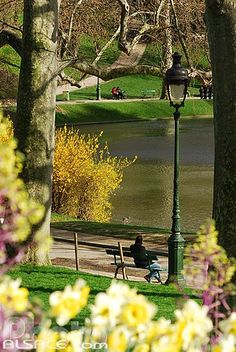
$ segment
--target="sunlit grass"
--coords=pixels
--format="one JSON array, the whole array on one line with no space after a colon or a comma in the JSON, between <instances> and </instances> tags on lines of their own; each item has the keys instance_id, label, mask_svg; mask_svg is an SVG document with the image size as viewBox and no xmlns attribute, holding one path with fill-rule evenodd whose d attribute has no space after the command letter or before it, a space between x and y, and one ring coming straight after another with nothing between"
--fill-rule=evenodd
<instances>
[{"instance_id":1,"label":"sunlit grass","mask_svg":"<svg viewBox=\"0 0 236 352\"><path fill-rule=\"evenodd\" d=\"M73 285L78 278L84 279L91 288L89 299L89 303L92 304L97 293L104 291L110 286L112 279L105 277L83 273L67 268L56 266L42 266L22 265L11 270L10 275L13 278L22 278L22 286L23 286L29 289L31 298L37 298L41 300L43 305L47 311L49 307L48 300L50 294L54 291L59 290L63 290L65 286L69 284ZM145 296L159 308L155 318L161 317L162 316L168 319L174 319L174 310L181 305L184 298L184 292L180 291L173 286L168 286L156 284L150 284L143 282L125 281L131 287L136 287L138 292L139 293ZM79 314L76 320L83 324L86 317L89 317L89 305ZM189 295L193 294L191 290L185 290Z\"/></svg>"}]
</instances>

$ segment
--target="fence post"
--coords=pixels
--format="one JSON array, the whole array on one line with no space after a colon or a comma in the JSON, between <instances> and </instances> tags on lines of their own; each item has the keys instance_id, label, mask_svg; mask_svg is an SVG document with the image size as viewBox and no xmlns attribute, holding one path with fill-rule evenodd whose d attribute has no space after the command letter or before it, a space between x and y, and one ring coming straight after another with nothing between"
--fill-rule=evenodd
<instances>
[{"instance_id":1,"label":"fence post","mask_svg":"<svg viewBox=\"0 0 236 352\"><path fill-rule=\"evenodd\" d=\"M122 271L123 279L126 279L126 275L125 264L124 259L122 246L120 242L118 242L118 246L120 254L120 258L122 267Z\"/></svg>"},{"instance_id":2,"label":"fence post","mask_svg":"<svg viewBox=\"0 0 236 352\"><path fill-rule=\"evenodd\" d=\"M79 269L79 265L78 250L78 234L76 233L74 233L74 242L75 252L76 268L77 272Z\"/></svg>"}]
</instances>

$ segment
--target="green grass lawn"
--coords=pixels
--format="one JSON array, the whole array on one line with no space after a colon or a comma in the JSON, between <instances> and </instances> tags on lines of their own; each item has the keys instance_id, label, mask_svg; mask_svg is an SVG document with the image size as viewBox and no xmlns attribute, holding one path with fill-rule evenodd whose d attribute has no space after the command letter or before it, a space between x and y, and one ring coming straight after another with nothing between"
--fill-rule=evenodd
<instances>
[{"instance_id":1,"label":"green grass lawn","mask_svg":"<svg viewBox=\"0 0 236 352\"><path fill-rule=\"evenodd\" d=\"M118 78L110 81L106 83L101 84L101 97L104 99L112 99L111 92L112 87L118 86L125 91L128 99L144 98L143 91L150 90L156 90L156 97L160 97L161 90L162 84L162 78L156 76L146 75L131 75ZM94 86L72 91L70 94L70 100L82 100L86 99L91 100L96 100L96 86ZM189 89L191 96L198 93L198 88L190 87ZM56 97L58 101L64 100L64 95L60 95Z\"/></svg>"},{"instance_id":2,"label":"green grass lawn","mask_svg":"<svg viewBox=\"0 0 236 352\"><path fill-rule=\"evenodd\" d=\"M159 77L147 75L132 75L130 76L126 76L115 79L110 81L106 83L101 84L101 94L102 98L107 99L112 99L111 92L112 87L118 86L126 92L128 98L140 98L143 96L142 91L148 89L155 89L159 97L161 86L161 80ZM90 87L77 90L70 93L70 99L73 100L83 99L87 99L96 100L96 86L92 86L94 87ZM63 100L63 96L58 96L57 99L59 100Z\"/></svg>"},{"instance_id":3,"label":"green grass lawn","mask_svg":"<svg viewBox=\"0 0 236 352\"><path fill-rule=\"evenodd\" d=\"M168 101L157 100L149 101L124 102L104 102L94 103L72 104L63 104L58 106L56 116L56 124L69 124L97 122L129 121L136 120L153 120L172 116L173 110L169 105ZM212 114L212 100L187 100L184 108L181 109L181 116L188 116L192 117L204 115L211 116Z\"/></svg>"},{"instance_id":4,"label":"green grass lawn","mask_svg":"<svg viewBox=\"0 0 236 352\"><path fill-rule=\"evenodd\" d=\"M111 282L110 278L77 272L68 268L52 266L42 266L22 265L11 270L9 275L13 278L22 278L22 286L23 286L29 289L31 298L36 298L41 300L45 309L49 309L48 299L50 294L54 291L59 290L63 290L66 285L69 284L73 285L77 278L83 278L91 288L89 299L89 304L92 304L97 293L104 291L110 286ZM136 287L139 293L145 296L158 307L158 311L156 315L156 319L162 316L168 319L174 320L174 310L182 305L184 293L187 293L192 298L197 298L191 290L186 290L182 293L173 286L169 286L154 284L149 284L145 282L139 282L125 281L131 287ZM89 316L89 307L85 307L76 319L82 324L84 323L84 319Z\"/></svg>"}]
</instances>

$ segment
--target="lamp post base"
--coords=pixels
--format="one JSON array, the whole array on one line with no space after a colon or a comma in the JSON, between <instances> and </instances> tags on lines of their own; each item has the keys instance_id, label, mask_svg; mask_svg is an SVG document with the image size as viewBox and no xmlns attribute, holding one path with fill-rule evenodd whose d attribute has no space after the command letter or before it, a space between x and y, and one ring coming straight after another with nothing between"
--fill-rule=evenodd
<instances>
[{"instance_id":1,"label":"lamp post base","mask_svg":"<svg viewBox=\"0 0 236 352\"><path fill-rule=\"evenodd\" d=\"M185 279L182 272L183 270L183 263L184 245L185 241L183 237L182 237L180 233L176 234L173 234L169 237L168 242L168 277L166 282L164 283L167 285L171 283L174 283L184 287L185 284Z\"/></svg>"}]
</instances>

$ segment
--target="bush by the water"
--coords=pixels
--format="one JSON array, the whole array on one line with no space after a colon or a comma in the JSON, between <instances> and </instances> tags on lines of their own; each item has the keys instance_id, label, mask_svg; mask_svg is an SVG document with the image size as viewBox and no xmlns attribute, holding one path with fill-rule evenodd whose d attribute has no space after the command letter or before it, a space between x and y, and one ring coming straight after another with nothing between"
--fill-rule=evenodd
<instances>
[{"instance_id":1,"label":"bush by the water","mask_svg":"<svg viewBox=\"0 0 236 352\"><path fill-rule=\"evenodd\" d=\"M130 161L126 158L111 157L107 145L102 146L100 140L101 135L79 135L77 130L72 128L68 129L65 125L65 127L56 131L54 161L53 184L53 195L52 210L58 213L63 213L72 216L76 216L81 219L105 222L109 220L111 215L111 209L110 196L121 184L123 176L123 169L130 165L134 161Z\"/></svg>"}]
</instances>

